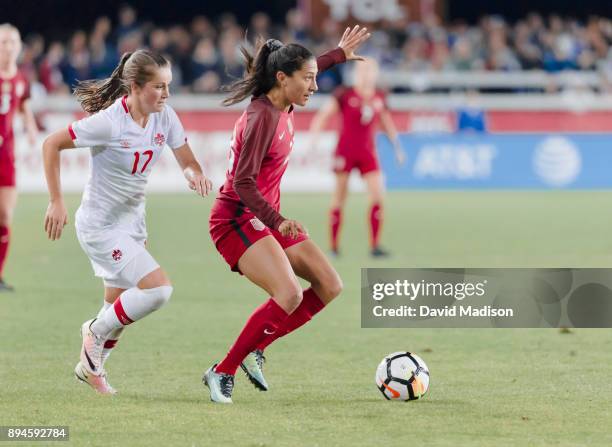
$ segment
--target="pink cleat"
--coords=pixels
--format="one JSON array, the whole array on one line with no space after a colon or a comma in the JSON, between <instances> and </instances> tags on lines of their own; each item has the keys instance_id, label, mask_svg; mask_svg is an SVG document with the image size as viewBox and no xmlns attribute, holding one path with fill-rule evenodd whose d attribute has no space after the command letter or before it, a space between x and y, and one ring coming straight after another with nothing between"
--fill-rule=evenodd
<instances>
[{"instance_id":1,"label":"pink cleat","mask_svg":"<svg viewBox=\"0 0 612 447\"><path fill-rule=\"evenodd\" d=\"M102 364L102 353L105 343L105 339L93 333L90 328L95 319L84 322L81 328L82 346L80 357L80 363L90 374L99 375L103 369Z\"/></svg>"},{"instance_id":2,"label":"pink cleat","mask_svg":"<svg viewBox=\"0 0 612 447\"><path fill-rule=\"evenodd\" d=\"M75 375L78 380L89 385L96 391L101 394L106 394L113 395L118 392L108 383L106 373L103 369L100 375L95 375L91 373L83 366L81 362L78 362L74 370Z\"/></svg>"}]
</instances>

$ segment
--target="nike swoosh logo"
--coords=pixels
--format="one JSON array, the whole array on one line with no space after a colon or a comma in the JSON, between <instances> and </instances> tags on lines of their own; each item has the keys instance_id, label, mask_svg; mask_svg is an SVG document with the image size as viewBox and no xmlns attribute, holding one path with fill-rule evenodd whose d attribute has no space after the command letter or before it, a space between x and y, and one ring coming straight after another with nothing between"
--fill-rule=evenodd
<instances>
[{"instance_id":1,"label":"nike swoosh logo","mask_svg":"<svg viewBox=\"0 0 612 447\"><path fill-rule=\"evenodd\" d=\"M393 399L394 398L398 398L400 397L400 393L387 385L388 384L383 383L382 385L391 393Z\"/></svg>"},{"instance_id":2,"label":"nike swoosh logo","mask_svg":"<svg viewBox=\"0 0 612 447\"><path fill-rule=\"evenodd\" d=\"M264 333L268 335L272 335L276 332L274 331L269 331L268 329L264 329Z\"/></svg>"},{"instance_id":3,"label":"nike swoosh logo","mask_svg":"<svg viewBox=\"0 0 612 447\"><path fill-rule=\"evenodd\" d=\"M96 370L96 368L89 356L86 350L83 347L83 351L88 362L90 366L91 370L95 372Z\"/></svg>"},{"instance_id":4,"label":"nike swoosh logo","mask_svg":"<svg viewBox=\"0 0 612 447\"><path fill-rule=\"evenodd\" d=\"M285 131L283 131L279 136L279 140L283 140L285 133Z\"/></svg>"}]
</instances>

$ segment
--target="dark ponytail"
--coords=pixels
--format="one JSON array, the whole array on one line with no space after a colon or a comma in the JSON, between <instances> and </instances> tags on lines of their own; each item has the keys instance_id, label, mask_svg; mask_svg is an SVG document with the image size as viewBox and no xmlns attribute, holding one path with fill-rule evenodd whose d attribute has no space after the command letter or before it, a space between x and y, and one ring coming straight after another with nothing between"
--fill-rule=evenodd
<instances>
[{"instance_id":1,"label":"dark ponytail","mask_svg":"<svg viewBox=\"0 0 612 447\"><path fill-rule=\"evenodd\" d=\"M118 65L109 78L102 80L92 80L80 81L75 89L74 94L84 110L91 114L95 113L112 105L116 99L130 93L130 86L133 81L141 87L152 78L157 68L169 66L169 62L162 56L148 50L136 50L138 51L124 53Z\"/></svg>"},{"instance_id":2,"label":"dark ponytail","mask_svg":"<svg viewBox=\"0 0 612 447\"><path fill-rule=\"evenodd\" d=\"M312 53L304 47L298 44L290 44L284 45L279 41L271 38L266 41L259 37L256 44L256 53L254 57L243 45L240 50L245 60L246 72L243 78L223 88L225 92L233 92L221 102L225 107L242 101L249 96L259 96L268 92L276 85L276 72L281 71L290 76L296 71L301 69L304 62L313 57Z\"/></svg>"}]
</instances>

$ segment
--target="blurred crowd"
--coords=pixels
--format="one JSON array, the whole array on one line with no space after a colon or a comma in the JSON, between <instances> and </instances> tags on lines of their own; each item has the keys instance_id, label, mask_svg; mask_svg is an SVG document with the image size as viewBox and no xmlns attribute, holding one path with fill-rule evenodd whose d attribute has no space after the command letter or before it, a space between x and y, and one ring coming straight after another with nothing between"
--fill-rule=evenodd
<instances>
[{"instance_id":1,"label":"blurred crowd","mask_svg":"<svg viewBox=\"0 0 612 447\"><path fill-rule=\"evenodd\" d=\"M191 22L163 28L139 19L137 11L128 5L120 8L115 26L109 17L99 17L91 30L76 30L67 42L48 40L43 36L34 34L24 36L24 49L20 63L21 67L41 93L68 93L78 80L108 77L122 54L145 46L165 54L173 63L173 92L213 93L242 74L243 68L239 47L259 36L303 43L317 54L335 46L341 33L340 25L330 19L325 21L320 32L316 34L306 27L304 19L298 10L288 10L283 24L273 23L268 15L262 12L255 13L246 26L239 24L231 13L226 13L214 21L204 16L193 17ZM612 72L612 20L593 16L585 22L553 15L547 18L533 12L515 23L509 23L500 16L484 16L476 26L459 21L444 25L438 17L433 15L418 23L402 20L386 23L376 30L362 53L378 58L384 68L414 72L514 71L538 69L553 72L568 70L584 70ZM342 82L342 72L338 69L325 73L319 80L320 91L329 91Z\"/></svg>"}]
</instances>

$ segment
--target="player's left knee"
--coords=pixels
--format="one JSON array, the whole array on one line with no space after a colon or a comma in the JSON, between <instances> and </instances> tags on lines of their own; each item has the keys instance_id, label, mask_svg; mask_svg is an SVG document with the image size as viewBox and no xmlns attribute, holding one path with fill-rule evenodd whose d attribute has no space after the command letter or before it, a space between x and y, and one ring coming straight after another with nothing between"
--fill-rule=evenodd
<instances>
[{"instance_id":1,"label":"player's left knee","mask_svg":"<svg viewBox=\"0 0 612 447\"><path fill-rule=\"evenodd\" d=\"M142 290L150 301L152 307L156 310L160 308L167 303L170 299L173 291L173 286L166 285L148 289L144 289Z\"/></svg>"},{"instance_id":2,"label":"player's left knee","mask_svg":"<svg viewBox=\"0 0 612 447\"><path fill-rule=\"evenodd\" d=\"M341 279L335 271L334 274L330 275L326 280L324 286L328 299L333 299L340 295L343 289L343 284Z\"/></svg>"},{"instance_id":3,"label":"player's left knee","mask_svg":"<svg viewBox=\"0 0 612 447\"><path fill-rule=\"evenodd\" d=\"M12 213L10 210L2 209L0 207L0 226L10 226L12 219Z\"/></svg>"}]
</instances>

